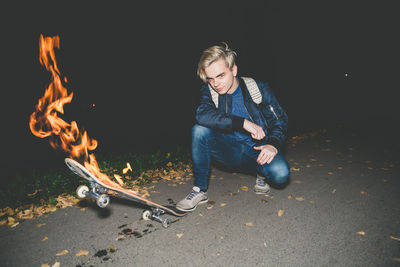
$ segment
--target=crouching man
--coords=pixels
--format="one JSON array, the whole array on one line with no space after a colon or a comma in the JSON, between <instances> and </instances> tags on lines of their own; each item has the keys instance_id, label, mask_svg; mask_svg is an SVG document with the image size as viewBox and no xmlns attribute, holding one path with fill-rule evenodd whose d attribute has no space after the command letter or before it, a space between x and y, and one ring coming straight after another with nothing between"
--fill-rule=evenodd
<instances>
[{"instance_id":1,"label":"crouching man","mask_svg":"<svg viewBox=\"0 0 400 267\"><path fill-rule=\"evenodd\" d=\"M177 204L178 209L184 211L193 211L198 205L208 201L207 191L211 165L211 159L233 171L243 171L253 173L256 177L256 182L254 188L255 193L264 194L270 192L270 185L281 187L287 184L290 173L290 169L287 162L281 152L281 147L286 138L288 120L287 115L278 102L269 86L265 83L242 77L237 77L238 68L235 63L236 53L224 45L212 46L204 51L198 64L197 74L205 84L201 89L201 96L200 103L196 111L197 124L192 127L192 150L193 168L195 180L193 189L186 197Z\"/></svg>"}]
</instances>

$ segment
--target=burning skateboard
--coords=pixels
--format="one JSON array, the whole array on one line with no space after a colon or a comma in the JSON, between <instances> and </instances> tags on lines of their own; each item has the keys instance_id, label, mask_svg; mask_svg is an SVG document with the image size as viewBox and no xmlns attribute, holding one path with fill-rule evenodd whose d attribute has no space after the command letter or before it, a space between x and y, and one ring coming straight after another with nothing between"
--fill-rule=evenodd
<instances>
[{"instance_id":1,"label":"burning skateboard","mask_svg":"<svg viewBox=\"0 0 400 267\"><path fill-rule=\"evenodd\" d=\"M99 207L104 208L110 203L110 191L114 192L117 196L145 204L151 208L143 211L142 216L143 220L154 220L161 223L164 228L168 227L171 222L168 218L164 219L160 216L166 213L180 217L186 215L186 212L179 211L173 206L166 206L158 204L142 196L131 190L125 189L121 187L117 184L113 184L108 181L101 181L91 173L82 165L76 161L66 157L65 163L74 173L90 182L90 190L86 185L82 185L77 188L77 194L79 198L88 197L94 199Z\"/></svg>"}]
</instances>

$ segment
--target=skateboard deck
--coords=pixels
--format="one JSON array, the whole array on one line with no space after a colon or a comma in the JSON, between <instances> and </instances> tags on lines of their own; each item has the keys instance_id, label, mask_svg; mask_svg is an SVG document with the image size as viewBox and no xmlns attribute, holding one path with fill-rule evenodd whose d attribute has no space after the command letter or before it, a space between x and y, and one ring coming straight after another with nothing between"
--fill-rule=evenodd
<instances>
[{"instance_id":1,"label":"skateboard deck","mask_svg":"<svg viewBox=\"0 0 400 267\"><path fill-rule=\"evenodd\" d=\"M149 206L152 210L145 210L142 215L142 218L146 220L153 219L162 223L164 227L168 226L170 222L168 219L162 220L161 215L165 213L180 217L186 215L186 212L181 211L170 205L162 205L152 201L149 199L142 196L136 192L122 187L118 184L108 179L100 179L87 170L83 165L72 159L66 157L65 162L71 171L90 182L90 189L84 185L79 186L77 190L77 194L79 198L89 197L95 200L98 206L102 208L106 207L110 203L109 193L114 192L117 196L138 202Z\"/></svg>"}]
</instances>

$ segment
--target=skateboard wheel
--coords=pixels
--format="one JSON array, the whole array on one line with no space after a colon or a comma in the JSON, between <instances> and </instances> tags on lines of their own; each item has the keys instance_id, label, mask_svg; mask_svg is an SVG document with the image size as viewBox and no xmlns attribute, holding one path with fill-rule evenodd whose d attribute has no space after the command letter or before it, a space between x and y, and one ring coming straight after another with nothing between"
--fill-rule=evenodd
<instances>
[{"instance_id":1,"label":"skateboard wheel","mask_svg":"<svg viewBox=\"0 0 400 267\"><path fill-rule=\"evenodd\" d=\"M142 219L145 220L150 220L152 215L152 212L149 210L144 210L142 214Z\"/></svg>"},{"instance_id":2,"label":"skateboard wheel","mask_svg":"<svg viewBox=\"0 0 400 267\"><path fill-rule=\"evenodd\" d=\"M110 200L109 196L106 194L101 194L96 200L97 205L102 208L104 208L109 204Z\"/></svg>"},{"instance_id":3,"label":"skateboard wheel","mask_svg":"<svg viewBox=\"0 0 400 267\"><path fill-rule=\"evenodd\" d=\"M86 192L89 192L89 188L85 185L80 185L77 189L76 191L77 195L79 198L83 198L86 197Z\"/></svg>"},{"instance_id":4,"label":"skateboard wheel","mask_svg":"<svg viewBox=\"0 0 400 267\"><path fill-rule=\"evenodd\" d=\"M165 229L166 228L170 225L170 219L166 218L168 219L163 220L162 225Z\"/></svg>"}]
</instances>

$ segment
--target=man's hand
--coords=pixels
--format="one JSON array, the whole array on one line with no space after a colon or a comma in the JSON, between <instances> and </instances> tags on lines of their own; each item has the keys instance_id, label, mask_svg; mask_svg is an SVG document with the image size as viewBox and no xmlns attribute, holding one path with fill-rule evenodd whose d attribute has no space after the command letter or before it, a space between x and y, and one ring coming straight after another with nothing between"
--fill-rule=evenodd
<instances>
[{"instance_id":1,"label":"man's hand","mask_svg":"<svg viewBox=\"0 0 400 267\"><path fill-rule=\"evenodd\" d=\"M269 164L274 158L276 155L278 151L274 146L270 145L267 144L267 145L260 146L256 147L255 145L254 149L256 150L260 150L261 151L257 159L257 163L261 165L265 164L265 163Z\"/></svg>"},{"instance_id":2,"label":"man's hand","mask_svg":"<svg viewBox=\"0 0 400 267\"><path fill-rule=\"evenodd\" d=\"M264 138L265 137L265 133L262 127L249 121L245 119L244 120L243 127L246 131L250 133L253 139L260 140Z\"/></svg>"}]
</instances>

